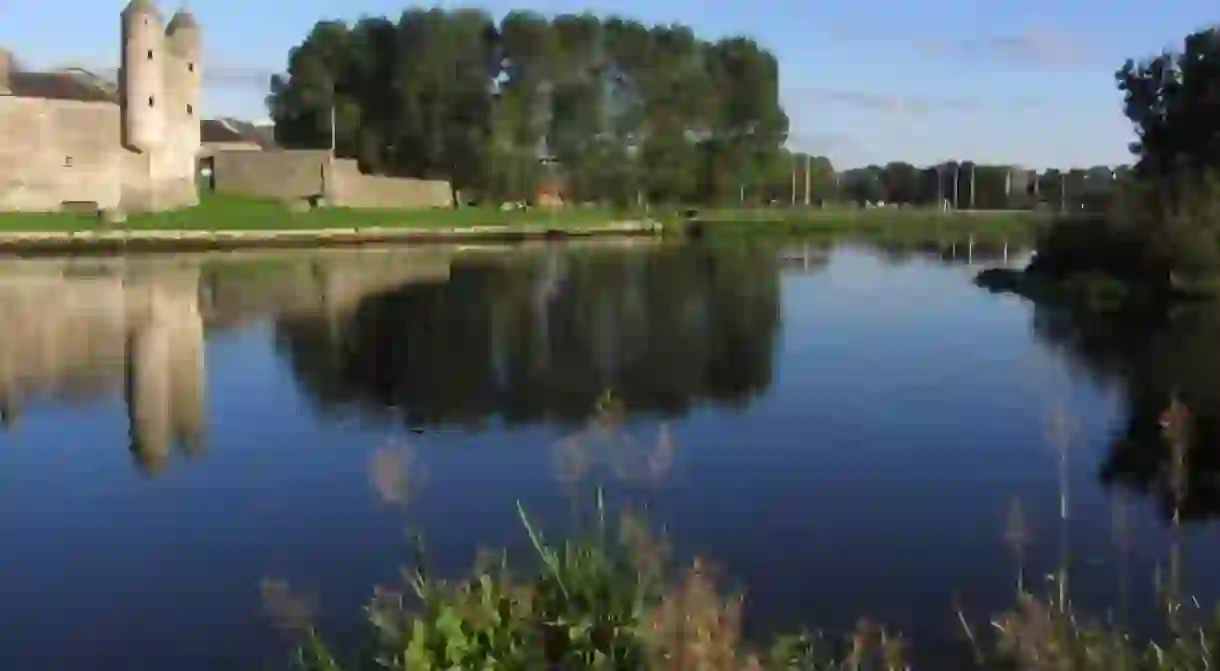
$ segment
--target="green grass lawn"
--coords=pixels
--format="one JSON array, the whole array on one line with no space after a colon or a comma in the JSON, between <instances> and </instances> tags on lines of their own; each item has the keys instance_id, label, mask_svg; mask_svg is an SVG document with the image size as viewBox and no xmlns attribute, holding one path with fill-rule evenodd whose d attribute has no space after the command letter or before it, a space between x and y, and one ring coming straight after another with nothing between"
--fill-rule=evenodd
<instances>
[{"instance_id":1,"label":"green grass lawn","mask_svg":"<svg viewBox=\"0 0 1220 671\"><path fill-rule=\"evenodd\" d=\"M211 196L203 199L198 207L167 212L132 215L123 223L107 224L91 216L67 213L0 213L0 232L74 232L116 230L201 231L267 231L271 230L386 227L452 228L503 225L541 225L561 227L602 224L632 218L630 214L595 208L567 208L560 210L505 211L489 208L434 209L412 210L326 208L305 212L293 212L277 201Z\"/></svg>"},{"instance_id":2,"label":"green grass lawn","mask_svg":"<svg viewBox=\"0 0 1220 671\"><path fill-rule=\"evenodd\" d=\"M871 237L926 239L953 238L973 235L978 240L990 240L1032 238L1040 228L1053 220L1050 213L1011 211L969 211L947 212L924 209L831 209L775 208L750 210L740 209L710 210L700 211L697 218L704 225L706 234L714 236L751 235L860 235Z\"/></svg>"}]
</instances>

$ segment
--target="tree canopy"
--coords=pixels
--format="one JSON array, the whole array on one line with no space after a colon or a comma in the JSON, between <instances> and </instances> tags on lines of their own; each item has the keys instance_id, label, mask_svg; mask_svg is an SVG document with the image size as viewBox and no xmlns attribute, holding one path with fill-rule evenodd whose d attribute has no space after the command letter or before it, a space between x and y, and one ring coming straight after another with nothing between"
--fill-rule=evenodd
<instances>
[{"instance_id":1,"label":"tree canopy","mask_svg":"<svg viewBox=\"0 0 1220 671\"><path fill-rule=\"evenodd\" d=\"M1124 112L1135 128L1137 138L1130 148L1136 157L1134 191L1130 199L1139 240L1149 257L1147 265L1170 278L1174 274L1186 277L1216 274L1220 269L1220 85L1220 25L1188 34L1180 51L1169 51L1138 63L1129 59L1116 74L1118 87L1124 96Z\"/></svg>"},{"instance_id":2,"label":"tree canopy","mask_svg":"<svg viewBox=\"0 0 1220 671\"><path fill-rule=\"evenodd\" d=\"M1138 62L1129 59L1116 74L1119 89L1124 95L1124 114L1134 125L1137 137L1130 148L1138 159L1136 170L1141 177L1150 178L1170 177L1184 172L1195 175L1220 168L1220 79L1220 26L1194 32L1187 36L1180 51L1166 51L1156 57Z\"/></svg>"},{"instance_id":3,"label":"tree canopy","mask_svg":"<svg viewBox=\"0 0 1220 671\"><path fill-rule=\"evenodd\" d=\"M556 159L566 177L565 192L580 200L631 202L640 197L656 202L740 200L744 191L759 199L775 166L783 162L789 121L779 102L779 66L775 56L748 37L703 40L682 24L650 26L625 18L566 14L550 18L527 11L511 11L498 22L480 10L408 9L398 19L364 18L352 25L336 21L320 21L289 55L287 75L274 77L268 102L280 144L290 148L331 146L332 109L336 155L358 159L364 170L393 175L449 178L460 190L497 199L524 199L534 194L546 170L543 159Z\"/></svg>"},{"instance_id":4,"label":"tree canopy","mask_svg":"<svg viewBox=\"0 0 1220 671\"><path fill-rule=\"evenodd\" d=\"M1093 200L1111 200L1110 216L1089 226L1057 227L1045 239L1037 257L1041 268L1055 274L1096 272L1166 288L1220 273L1220 86L1220 25L1188 34L1179 51L1169 50L1143 61L1127 60L1115 75L1118 90L1123 94L1123 113L1132 123L1137 138L1129 147L1136 160L1133 169L1104 174L1105 169L1074 170L1060 176L1061 188L1078 192Z\"/></svg>"}]
</instances>

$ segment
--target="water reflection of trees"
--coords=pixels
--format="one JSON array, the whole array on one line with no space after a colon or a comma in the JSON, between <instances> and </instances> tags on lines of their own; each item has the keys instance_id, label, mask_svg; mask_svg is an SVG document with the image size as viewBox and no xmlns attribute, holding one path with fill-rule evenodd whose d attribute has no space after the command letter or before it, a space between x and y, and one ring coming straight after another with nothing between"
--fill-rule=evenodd
<instances>
[{"instance_id":1,"label":"water reflection of trees","mask_svg":"<svg viewBox=\"0 0 1220 671\"><path fill-rule=\"evenodd\" d=\"M586 418L604 390L613 389L628 410L677 415L702 400L733 404L745 402L770 386L780 317L777 256L771 251L661 247L627 252L551 252L539 255L464 260L453 265L447 282L412 285L366 299L338 325L307 316L281 318L277 323L277 340L306 389L325 406L352 405L380 412L394 407L411 424L478 423L495 416L509 422L545 420L574 421Z\"/></svg>"},{"instance_id":2,"label":"water reflection of trees","mask_svg":"<svg viewBox=\"0 0 1220 671\"><path fill-rule=\"evenodd\" d=\"M1189 448L1180 511L1183 521L1220 517L1220 361L1214 345L1220 338L1220 309L1216 306L1177 311L1172 317L1086 315L1059 307L1037 306L1033 328L1043 339L1062 348L1075 361L1100 379L1116 384L1125 399L1125 416L1100 471L1102 482L1123 486L1155 498L1165 517L1171 516L1175 501L1172 448L1163 428L1164 413L1175 393L1190 410L1192 425L1187 441Z\"/></svg>"}]
</instances>

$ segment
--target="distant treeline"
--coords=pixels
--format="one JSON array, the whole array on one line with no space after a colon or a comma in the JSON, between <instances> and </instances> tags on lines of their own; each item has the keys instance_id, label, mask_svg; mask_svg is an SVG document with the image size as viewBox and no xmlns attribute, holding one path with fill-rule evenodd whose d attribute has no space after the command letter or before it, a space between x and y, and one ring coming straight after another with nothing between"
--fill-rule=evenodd
<instances>
[{"instance_id":1,"label":"distant treeline","mask_svg":"<svg viewBox=\"0 0 1220 671\"><path fill-rule=\"evenodd\" d=\"M775 55L748 37L704 39L682 24L650 26L627 18L586 13L551 16L513 10L497 22L485 11L411 8L396 18L366 17L355 23L321 20L289 54L287 74L273 78L268 104L280 143L288 147L335 148L338 156L358 159L364 170L376 173L450 180L468 201L533 200L542 190L561 189L566 200L624 204L653 203L730 204L872 202L982 209L1104 209L1114 200L1115 187L1131 177L1132 168L1103 166L1037 173L1015 167L952 162L926 168L900 162L842 171L826 157L789 152L789 120L779 98L780 67ZM1119 82L1128 98L1126 111L1141 133L1141 152L1177 152L1183 139L1149 125L1166 121L1146 115L1147 106L1125 86L1138 80L1155 86L1155 75L1133 67ZM1207 52L1208 31L1195 37L1194 52ZM1215 139L1195 143L1194 153L1210 152Z\"/></svg>"},{"instance_id":2,"label":"distant treeline","mask_svg":"<svg viewBox=\"0 0 1220 671\"><path fill-rule=\"evenodd\" d=\"M768 197L781 201L794 199L799 203L805 203L805 165L809 165L809 201L838 200L859 203L886 203L921 206L944 206L960 209L1023 209L1046 208L1076 211L1106 209L1118 187L1132 176L1130 166L1096 166L1085 169L1035 171L1014 166L980 165L969 161L951 162L922 168L898 161L835 173L826 159L795 154L787 159L795 176L786 186L774 187Z\"/></svg>"}]
</instances>

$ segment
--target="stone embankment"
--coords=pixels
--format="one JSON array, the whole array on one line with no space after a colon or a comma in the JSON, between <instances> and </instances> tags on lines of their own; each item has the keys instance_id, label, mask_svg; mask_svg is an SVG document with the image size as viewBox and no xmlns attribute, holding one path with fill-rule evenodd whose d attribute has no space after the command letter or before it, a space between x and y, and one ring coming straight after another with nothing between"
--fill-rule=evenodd
<instances>
[{"instance_id":1,"label":"stone embankment","mask_svg":"<svg viewBox=\"0 0 1220 671\"><path fill-rule=\"evenodd\" d=\"M544 239L645 236L656 235L662 231L661 224L651 221L622 221L583 226L509 225L453 227L363 227L357 228L238 230L145 230L131 229L100 231L0 232L0 253L19 254L42 252L58 253L80 251L114 252L133 251L189 251L252 248L322 247L382 243L446 243L505 242Z\"/></svg>"}]
</instances>

